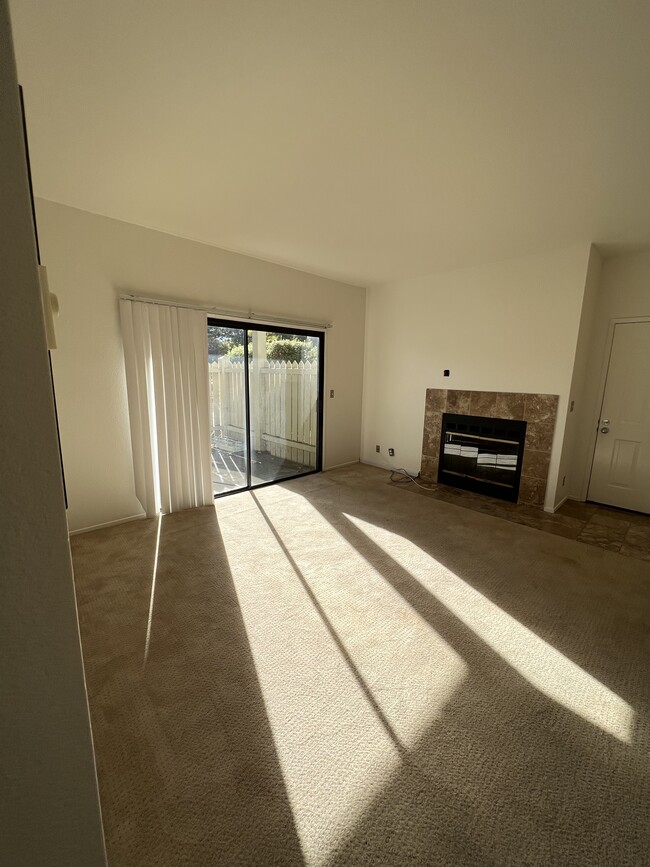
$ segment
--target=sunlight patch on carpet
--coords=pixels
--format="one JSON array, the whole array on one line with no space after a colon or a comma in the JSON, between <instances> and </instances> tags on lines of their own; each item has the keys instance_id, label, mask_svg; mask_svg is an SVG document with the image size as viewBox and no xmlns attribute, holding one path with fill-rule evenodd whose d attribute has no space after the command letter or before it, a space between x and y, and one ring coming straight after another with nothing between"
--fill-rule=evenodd
<instances>
[{"instance_id":1,"label":"sunlight patch on carpet","mask_svg":"<svg viewBox=\"0 0 650 867\"><path fill-rule=\"evenodd\" d=\"M312 506L297 497L295 512L286 509L286 499L276 511L269 502L246 512L245 520L222 513L220 528L298 834L307 863L324 864L365 813L404 758L442 712L468 674L465 661ZM331 552L324 569L323 552Z\"/></svg>"},{"instance_id":2,"label":"sunlight patch on carpet","mask_svg":"<svg viewBox=\"0 0 650 867\"><path fill-rule=\"evenodd\" d=\"M517 672L539 691L560 705L624 743L631 743L634 720L634 709L608 688L428 554L404 537L347 513L346 518L414 578Z\"/></svg>"},{"instance_id":3,"label":"sunlight patch on carpet","mask_svg":"<svg viewBox=\"0 0 650 867\"><path fill-rule=\"evenodd\" d=\"M155 547L153 569L151 583L151 591L147 625L143 661L143 670L146 665L149 653L153 620L153 615L158 564L162 523L163 517L162 513L159 513Z\"/></svg>"}]
</instances>

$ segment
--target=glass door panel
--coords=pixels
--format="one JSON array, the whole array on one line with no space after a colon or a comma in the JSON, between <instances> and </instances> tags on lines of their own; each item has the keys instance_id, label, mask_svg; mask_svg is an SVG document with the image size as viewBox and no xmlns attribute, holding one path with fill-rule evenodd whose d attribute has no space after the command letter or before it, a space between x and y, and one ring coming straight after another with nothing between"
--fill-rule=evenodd
<instances>
[{"instance_id":1,"label":"glass door panel","mask_svg":"<svg viewBox=\"0 0 650 867\"><path fill-rule=\"evenodd\" d=\"M208 350L211 426L211 446L213 489L216 496L321 470L323 347L323 334L310 332L295 332L282 328L275 330L243 323L209 319L208 328Z\"/></svg>"},{"instance_id":2,"label":"glass door panel","mask_svg":"<svg viewBox=\"0 0 650 867\"><path fill-rule=\"evenodd\" d=\"M245 371L246 357L246 329L208 325L208 357L210 400L211 454L213 489L215 495L247 488L249 484L248 475L247 399L247 379Z\"/></svg>"},{"instance_id":3,"label":"glass door panel","mask_svg":"<svg viewBox=\"0 0 650 867\"><path fill-rule=\"evenodd\" d=\"M320 431L319 418L320 381L322 341L321 335L256 329L251 330L251 358L249 371L251 483L252 487L315 471L319 466Z\"/></svg>"}]
</instances>

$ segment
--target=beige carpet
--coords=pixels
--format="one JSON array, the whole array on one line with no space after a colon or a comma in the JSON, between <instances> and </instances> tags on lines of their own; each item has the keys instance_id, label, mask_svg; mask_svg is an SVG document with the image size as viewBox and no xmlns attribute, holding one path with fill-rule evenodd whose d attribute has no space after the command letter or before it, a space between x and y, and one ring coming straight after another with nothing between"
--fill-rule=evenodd
<instances>
[{"instance_id":1,"label":"beige carpet","mask_svg":"<svg viewBox=\"0 0 650 867\"><path fill-rule=\"evenodd\" d=\"M650 863L649 660L650 581L649 564L390 487L382 471L358 466L222 499L215 506L74 536L73 554L110 867L142 865L641 865Z\"/></svg>"}]
</instances>

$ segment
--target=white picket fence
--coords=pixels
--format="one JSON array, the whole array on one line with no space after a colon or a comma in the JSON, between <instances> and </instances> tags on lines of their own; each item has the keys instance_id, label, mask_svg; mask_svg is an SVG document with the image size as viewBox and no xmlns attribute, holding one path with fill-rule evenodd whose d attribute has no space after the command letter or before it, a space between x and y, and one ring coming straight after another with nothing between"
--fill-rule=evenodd
<instances>
[{"instance_id":1,"label":"white picket fence","mask_svg":"<svg viewBox=\"0 0 650 867\"><path fill-rule=\"evenodd\" d=\"M249 362L249 377L251 404L251 434L255 451L267 451L272 455L311 467L316 467L318 373L318 362L284 362L263 360ZM244 362L224 356L209 364L210 404L213 447L226 451L241 450L245 435L246 412L245 400Z\"/></svg>"}]
</instances>

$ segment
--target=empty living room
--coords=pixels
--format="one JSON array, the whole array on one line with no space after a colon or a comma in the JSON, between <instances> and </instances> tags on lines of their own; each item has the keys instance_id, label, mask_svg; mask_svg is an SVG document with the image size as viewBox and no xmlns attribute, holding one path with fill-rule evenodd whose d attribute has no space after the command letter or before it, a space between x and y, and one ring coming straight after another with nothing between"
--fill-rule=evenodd
<instances>
[{"instance_id":1,"label":"empty living room","mask_svg":"<svg viewBox=\"0 0 650 867\"><path fill-rule=\"evenodd\" d=\"M650 867L650 4L634 0L349 0L157 0L0 0L0 330L2 509L0 639L0 862L15 867L209 867L213 865Z\"/></svg>"}]
</instances>

